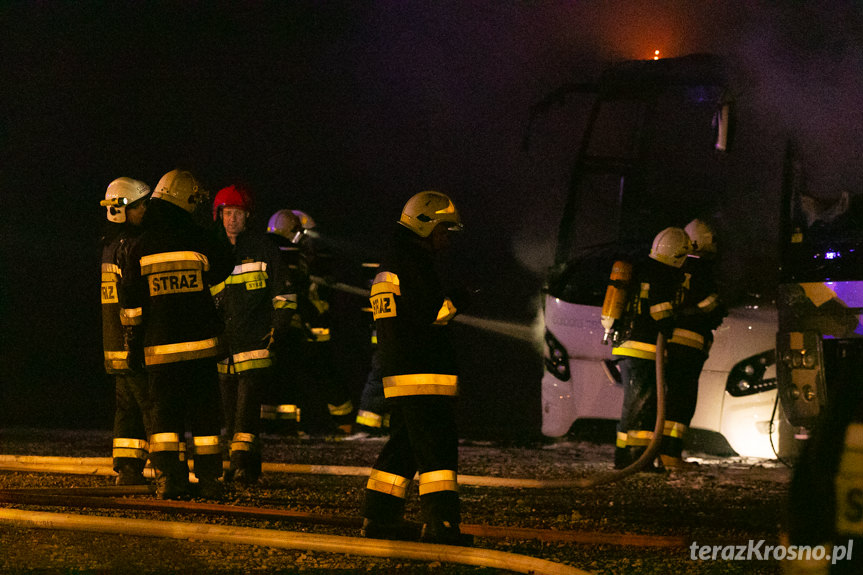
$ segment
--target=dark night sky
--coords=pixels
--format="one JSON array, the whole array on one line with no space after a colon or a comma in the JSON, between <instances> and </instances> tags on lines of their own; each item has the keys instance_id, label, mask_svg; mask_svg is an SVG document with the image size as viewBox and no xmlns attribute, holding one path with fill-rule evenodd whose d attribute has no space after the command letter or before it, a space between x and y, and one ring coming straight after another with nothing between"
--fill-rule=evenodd
<instances>
[{"instance_id":1,"label":"dark night sky","mask_svg":"<svg viewBox=\"0 0 863 575\"><path fill-rule=\"evenodd\" d=\"M174 167L188 167L213 191L240 177L258 193L259 225L277 208L300 208L312 214L323 230L359 255L373 255L405 200L420 189L439 189L452 195L464 216L463 257L487 297L482 314L525 321L535 313L537 291L550 258L572 150L557 146L569 132L546 117L528 154L522 148L531 105L564 83L587 79L606 62L650 57L656 48L665 56L711 51L731 58L741 79L741 110L751 121L740 128L736 181L741 196L726 216L742 221L737 246L753 257L741 263L740 276L757 284L758 270L770 265L775 237L774 215L762 212L777 196L784 138L792 132L803 138L824 192L861 190L863 71L863 17L859 3L713 2L540 2L467 1L461 2L3 3L0 9L0 229L1 399L7 406L46 401L45 412L61 419L78 406L70 397L106 393L100 369L97 241L104 217L98 204L109 181L123 174L152 184Z\"/></svg>"}]
</instances>

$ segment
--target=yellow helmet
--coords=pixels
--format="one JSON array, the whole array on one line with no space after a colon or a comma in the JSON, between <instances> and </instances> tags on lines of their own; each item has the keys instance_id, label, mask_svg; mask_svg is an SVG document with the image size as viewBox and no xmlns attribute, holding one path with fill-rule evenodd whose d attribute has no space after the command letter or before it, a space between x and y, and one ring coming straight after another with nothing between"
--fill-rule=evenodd
<instances>
[{"instance_id":1,"label":"yellow helmet","mask_svg":"<svg viewBox=\"0 0 863 575\"><path fill-rule=\"evenodd\" d=\"M461 230L462 226L459 214L450 198L442 193L434 191L423 191L410 198L403 208L400 218L399 223L412 231L421 237L428 237L432 231L439 223L448 222L451 230Z\"/></svg>"},{"instance_id":2,"label":"yellow helmet","mask_svg":"<svg viewBox=\"0 0 863 575\"><path fill-rule=\"evenodd\" d=\"M151 191L149 186L143 182L125 177L121 177L116 179L109 184L106 191L105 198L99 204L107 208L107 220L116 223L124 223L126 220L126 207L131 204L147 196Z\"/></svg>"},{"instance_id":3,"label":"yellow helmet","mask_svg":"<svg viewBox=\"0 0 863 575\"><path fill-rule=\"evenodd\" d=\"M267 232L279 235L294 244L298 244L303 235L304 229L301 218L296 215L296 211L285 209L281 209L274 213L268 221Z\"/></svg>"},{"instance_id":4,"label":"yellow helmet","mask_svg":"<svg viewBox=\"0 0 863 575\"><path fill-rule=\"evenodd\" d=\"M698 255L705 254L713 254L717 252L713 228L705 222L698 219L694 219L684 228L691 241L693 246L693 253Z\"/></svg>"},{"instance_id":5,"label":"yellow helmet","mask_svg":"<svg viewBox=\"0 0 863 575\"><path fill-rule=\"evenodd\" d=\"M152 195L153 199L161 199L182 208L191 214L194 210L196 205L207 200L207 194L200 186L197 180L190 172L176 169L165 174L159 181Z\"/></svg>"},{"instance_id":6,"label":"yellow helmet","mask_svg":"<svg viewBox=\"0 0 863 575\"><path fill-rule=\"evenodd\" d=\"M692 245L689 237L683 229L675 227L670 227L659 232L654 239L651 251L649 257L662 263L679 269L685 261L687 256L692 252Z\"/></svg>"}]
</instances>

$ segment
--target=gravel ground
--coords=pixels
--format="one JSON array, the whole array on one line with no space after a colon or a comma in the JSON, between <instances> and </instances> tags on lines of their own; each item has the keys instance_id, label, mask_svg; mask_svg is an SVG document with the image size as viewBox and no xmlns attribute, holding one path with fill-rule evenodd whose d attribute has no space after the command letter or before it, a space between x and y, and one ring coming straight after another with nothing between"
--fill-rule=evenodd
<instances>
[{"instance_id":1,"label":"gravel ground","mask_svg":"<svg viewBox=\"0 0 863 575\"><path fill-rule=\"evenodd\" d=\"M752 540L777 541L790 471L776 461L703 457L698 471L666 474L642 473L612 484L585 489L567 488L544 489L462 486L463 523L612 534L625 533L682 537L686 544L674 548L547 542L530 539L478 537L475 546L540 558L603 574L780 574L780 564L771 560L734 561L690 559L689 543L746 545ZM433 573L438 575L499 572L494 569L435 562L372 558L346 554L277 549L259 546L26 528L0 524L0 573L80 574L139 573ZM544 479L572 479L610 470L612 447L583 441L500 444L488 442L462 442L460 449L462 475ZM275 508L356 518L365 482L364 477L267 473L259 486L249 490L229 492L222 503ZM105 457L110 453L111 436L107 431L0 429L0 454ZM371 466L382 441L326 441L264 436L264 458L266 462L359 466ZM357 530L333 526L158 512L47 507L0 504L6 508L232 525L315 533L358 536ZM102 476L47 474L0 471L0 488L35 487L87 487L112 485L113 478ZM408 506L408 516L416 519L418 511L415 489Z\"/></svg>"}]
</instances>

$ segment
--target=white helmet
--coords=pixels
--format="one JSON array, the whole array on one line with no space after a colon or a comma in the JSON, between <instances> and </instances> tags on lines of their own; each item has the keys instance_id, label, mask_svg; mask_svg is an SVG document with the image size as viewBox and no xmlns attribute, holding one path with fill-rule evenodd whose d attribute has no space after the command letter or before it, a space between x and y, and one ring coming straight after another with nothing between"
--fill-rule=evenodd
<instances>
[{"instance_id":1,"label":"white helmet","mask_svg":"<svg viewBox=\"0 0 863 575\"><path fill-rule=\"evenodd\" d=\"M291 210L294 215L298 218L303 229L306 230L312 229L316 227L315 221L309 215L302 211L298 210Z\"/></svg>"},{"instance_id":2,"label":"white helmet","mask_svg":"<svg viewBox=\"0 0 863 575\"><path fill-rule=\"evenodd\" d=\"M676 268L680 268L692 250L692 245L689 237L683 229L675 227L670 227L661 231L654 239L649 257L662 263Z\"/></svg>"},{"instance_id":3,"label":"white helmet","mask_svg":"<svg viewBox=\"0 0 863 575\"><path fill-rule=\"evenodd\" d=\"M104 199L99 204L107 208L107 220L116 223L124 223L126 220L126 207L131 204L147 196L151 191L148 185L140 181L125 177L119 177L108 185Z\"/></svg>"},{"instance_id":4,"label":"white helmet","mask_svg":"<svg viewBox=\"0 0 863 575\"><path fill-rule=\"evenodd\" d=\"M442 193L434 191L423 191L410 198L403 209L398 223L406 227L421 237L428 237L439 223L450 222L449 230L461 230L462 226L459 214L450 198Z\"/></svg>"},{"instance_id":5,"label":"white helmet","mask_svg":"<svg viewBox=\"0 0 863 575\"><path fill-rule=\"evenodd\" d=\"M200 186L197 180L190 172L176 169L165 174L159 181L153 193L153 198L163 200L182 208L189 213L193 213L197 204L207 200L207 194Z\"/></svg>"},{"instance_id":6,"label":"white helmet","mask_svg":"<svg viewBox=\"0 0 863 575\"><path fill-rule=\"evenodd\" d=\"M698 255L705 254L714 254L718 251L715 243L714 232L712 227L703 220L695 219L685 226L685 231L689 237L693 245L693 253Z\"/></svg>"},{"instance_id":7,"label":"white helmet","mask_svg":"<svg viewBox=\"0 0 863 575\"><path fill-rule=\"evenodd\" d=\"M296 211L285 209L281 209L276 212L270 217L267 227L267 232L279 235L288 240L293 244L298 244L303 235L304 231L301 218L297 216Z\"/></svg>"}]
</instances>

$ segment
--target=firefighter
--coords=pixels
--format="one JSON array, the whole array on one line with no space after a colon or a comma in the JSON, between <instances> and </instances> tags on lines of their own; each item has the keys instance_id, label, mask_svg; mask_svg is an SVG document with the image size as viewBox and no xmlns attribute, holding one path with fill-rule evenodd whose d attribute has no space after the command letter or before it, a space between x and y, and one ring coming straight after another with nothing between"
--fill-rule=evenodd
<instances>
[{"instance_id":1,"label":"firefighter","mask_svg":"<svg viewBox=\"0 0 863 575\"><path fill-rule=\"evenodd\" d=\"M270 384L264 391L261 413L262 429L291 436L301 436L300 427L302 411L299 405L297 384L300 358L302 351L303 332L295 326L299 321L299 314L294 313L288 325L282 325L275 335L271 350L274 356L275 366ZM290 210L282 209L274 213L268 221L267 231L276 243L280 252L281 268L286 271L289 279L285 281L289 287L289 306L295 313L298 305L296 290L291 280L292 270L296 270L296 261L299 249L298 245L304 233L299 217Z\"/></svg>"},{"instance_id":2,"label":"firefighter","mask_svg":"<svg viewBox=\"0 0 863 575\"><path fill-rule=\"evenodd\" d=\"M247 486L258 481L261 472L260 431L262 396L272 376L273 355L271 349L277 332L288 322L296 307L296 297L291 291L276 243L267 234L251 231L248 224L253 210L252 196L245 186L232 184L220 190L214 199L213 214L222 239L230 245L234 266L232 273L225 281L210 288L225 325L225 339L230 355L218 363L219 378L226 435L230 440L230 464L224 479Z\"/></svg>"},{"instance_id":3,"label":"firefighter","mask_svg":"<svg viewBox=\"0 0 863 575\"><path fill-rule=\"evenodd\" d=\"M621 358L619 362L624 394L621 416L618 424L614 466L619 469L627 467L642 455L653 438L656 415L656 343L660 331L667 340L671 338L684 276L680 269L691 250L691 242L683 229L670 226L655 236L648 258L635 262L633 274L635 281L628 308L629 331L614 347L611 354Z\"/></svg>"},{"instance_id":4,"label":"firefighter","mask_svg":"<svg viewBox=\"0 0 863 575\"><path fill-rule=\"evenodd\" d=\"M713 330L718 328L728 311L719 296L715 275L715 268L717 249L713 229L702 220L696 219L686 225L685 230L692 243L692 252L683 265L684 279L683 299L680 305L671 338L667 341L666 398L666 409L662 441L660 447L660 458L665 469L683 469L694 465L683 461L682 454L683 440L696 408L699 378L713 341Z\"/></svg>"},{"instance_id":5,"label":"firefighter","mask_svg":"<svg viewBox=\"0 0 863 575\"><path fill-rule=\"evenodd\" d=\"M106 207L109 226L102 240L101 293L104 363L106 372L113 377L115 390L115 411L113 433L113 467L117 474L116 485L139 485L147 483L142 473L149 455L146 416L149 412L149 398L147 377L145 371L131 369L124 346L123 327L121 323L119 290L120 281L128 267L130 247L140 234L151 190L144 182L121 176L108 185L102 205Z\"/></svg>"},{"instance_id":6,"label":"firefighter","mask_svg":"<svg viewBox=\"0 0 863 575\"><path fill-rule=\"evenodd\" d=\"M366 307L362 310L369 315L370 323L370 342L371 346L370 365L362 391L354 425L355 433L346 439L353 440L384 436L388 433L389 425L389 412L384 395L379 353L377 347L377 338L372 307ZM371 270L376 274L381 264L368 262L362 264L364 269ZM369 283L373 283L373 276Z\"/></svg>"},{"instance_id":7,"label":"firefighter","mask_svg":"<svg viewBox=\"0 0 863 575\"><path fill-rule=\"evenodd\" d=\"M344 336L345 316L348 308L343 294L336 293L328 284L343 274L346 263L337 258L335 253L323 248L322 242L315 241L317 224L305 211L291 210L299 219L304 233L298 238L295 264L292 268L291 281L295 287L298 299L297 317L292 324L302 335L302 351L298 356L304 365L298 367L303 379L304 392L309 395L308 400L312 405L326 404L325 424L326 433L335 438L343 438L351 434L355 410L352 391L346 381L347 368L344 364L349 353L335 339ZM313 419L317 410L307 409Z\"/></svg>"},{"instance_id":8,"label":"firefighter","mask_svg":"<svg viewBox=\"0 0 863 575\"><path fill-rule=\"evenodd\" d=\"M461 229L459 213L449 197L439 192L425 191L411 197L403 208L388 256L384 260L372 286L370 299L376 324L384 392L391 408L390 435L374 465L367 483L362 510L364 521L362 533L366 537L396 539L411 537L403 519L408 489L415 474L419 472L419 496L424 525L420 537L427 542L454 544L469 543L460 533L460 503L457 486L458 440L455 412L458 372L447 324L458 311L459 302L445 295L437 269L436 257L449 243L448 232Z\"/></svg>"},{"instance_id":9,"label":"firefighter","mask_svg":"<svg viewBox=\"0 0 863 575\"><path fill-rule=\"evenodd\" d=\"M156 497L160 499L184 499L190 495L187 466L181 457L181 444L188 424L193 439L194 467L200 496L210 498L221 496L220 408L216 361L224 355L220 337L223 327L208 287L223 281L233 269L230 254L209 232L193 224L192 211L207 196L189 171L173 170L162 177L153 191L142 235L132 248L128 272L122 278L121 302L125 341L132 367L143 362L148 374L151 397L150 460L156 472Z\"/></svg>"}]
</instances>

